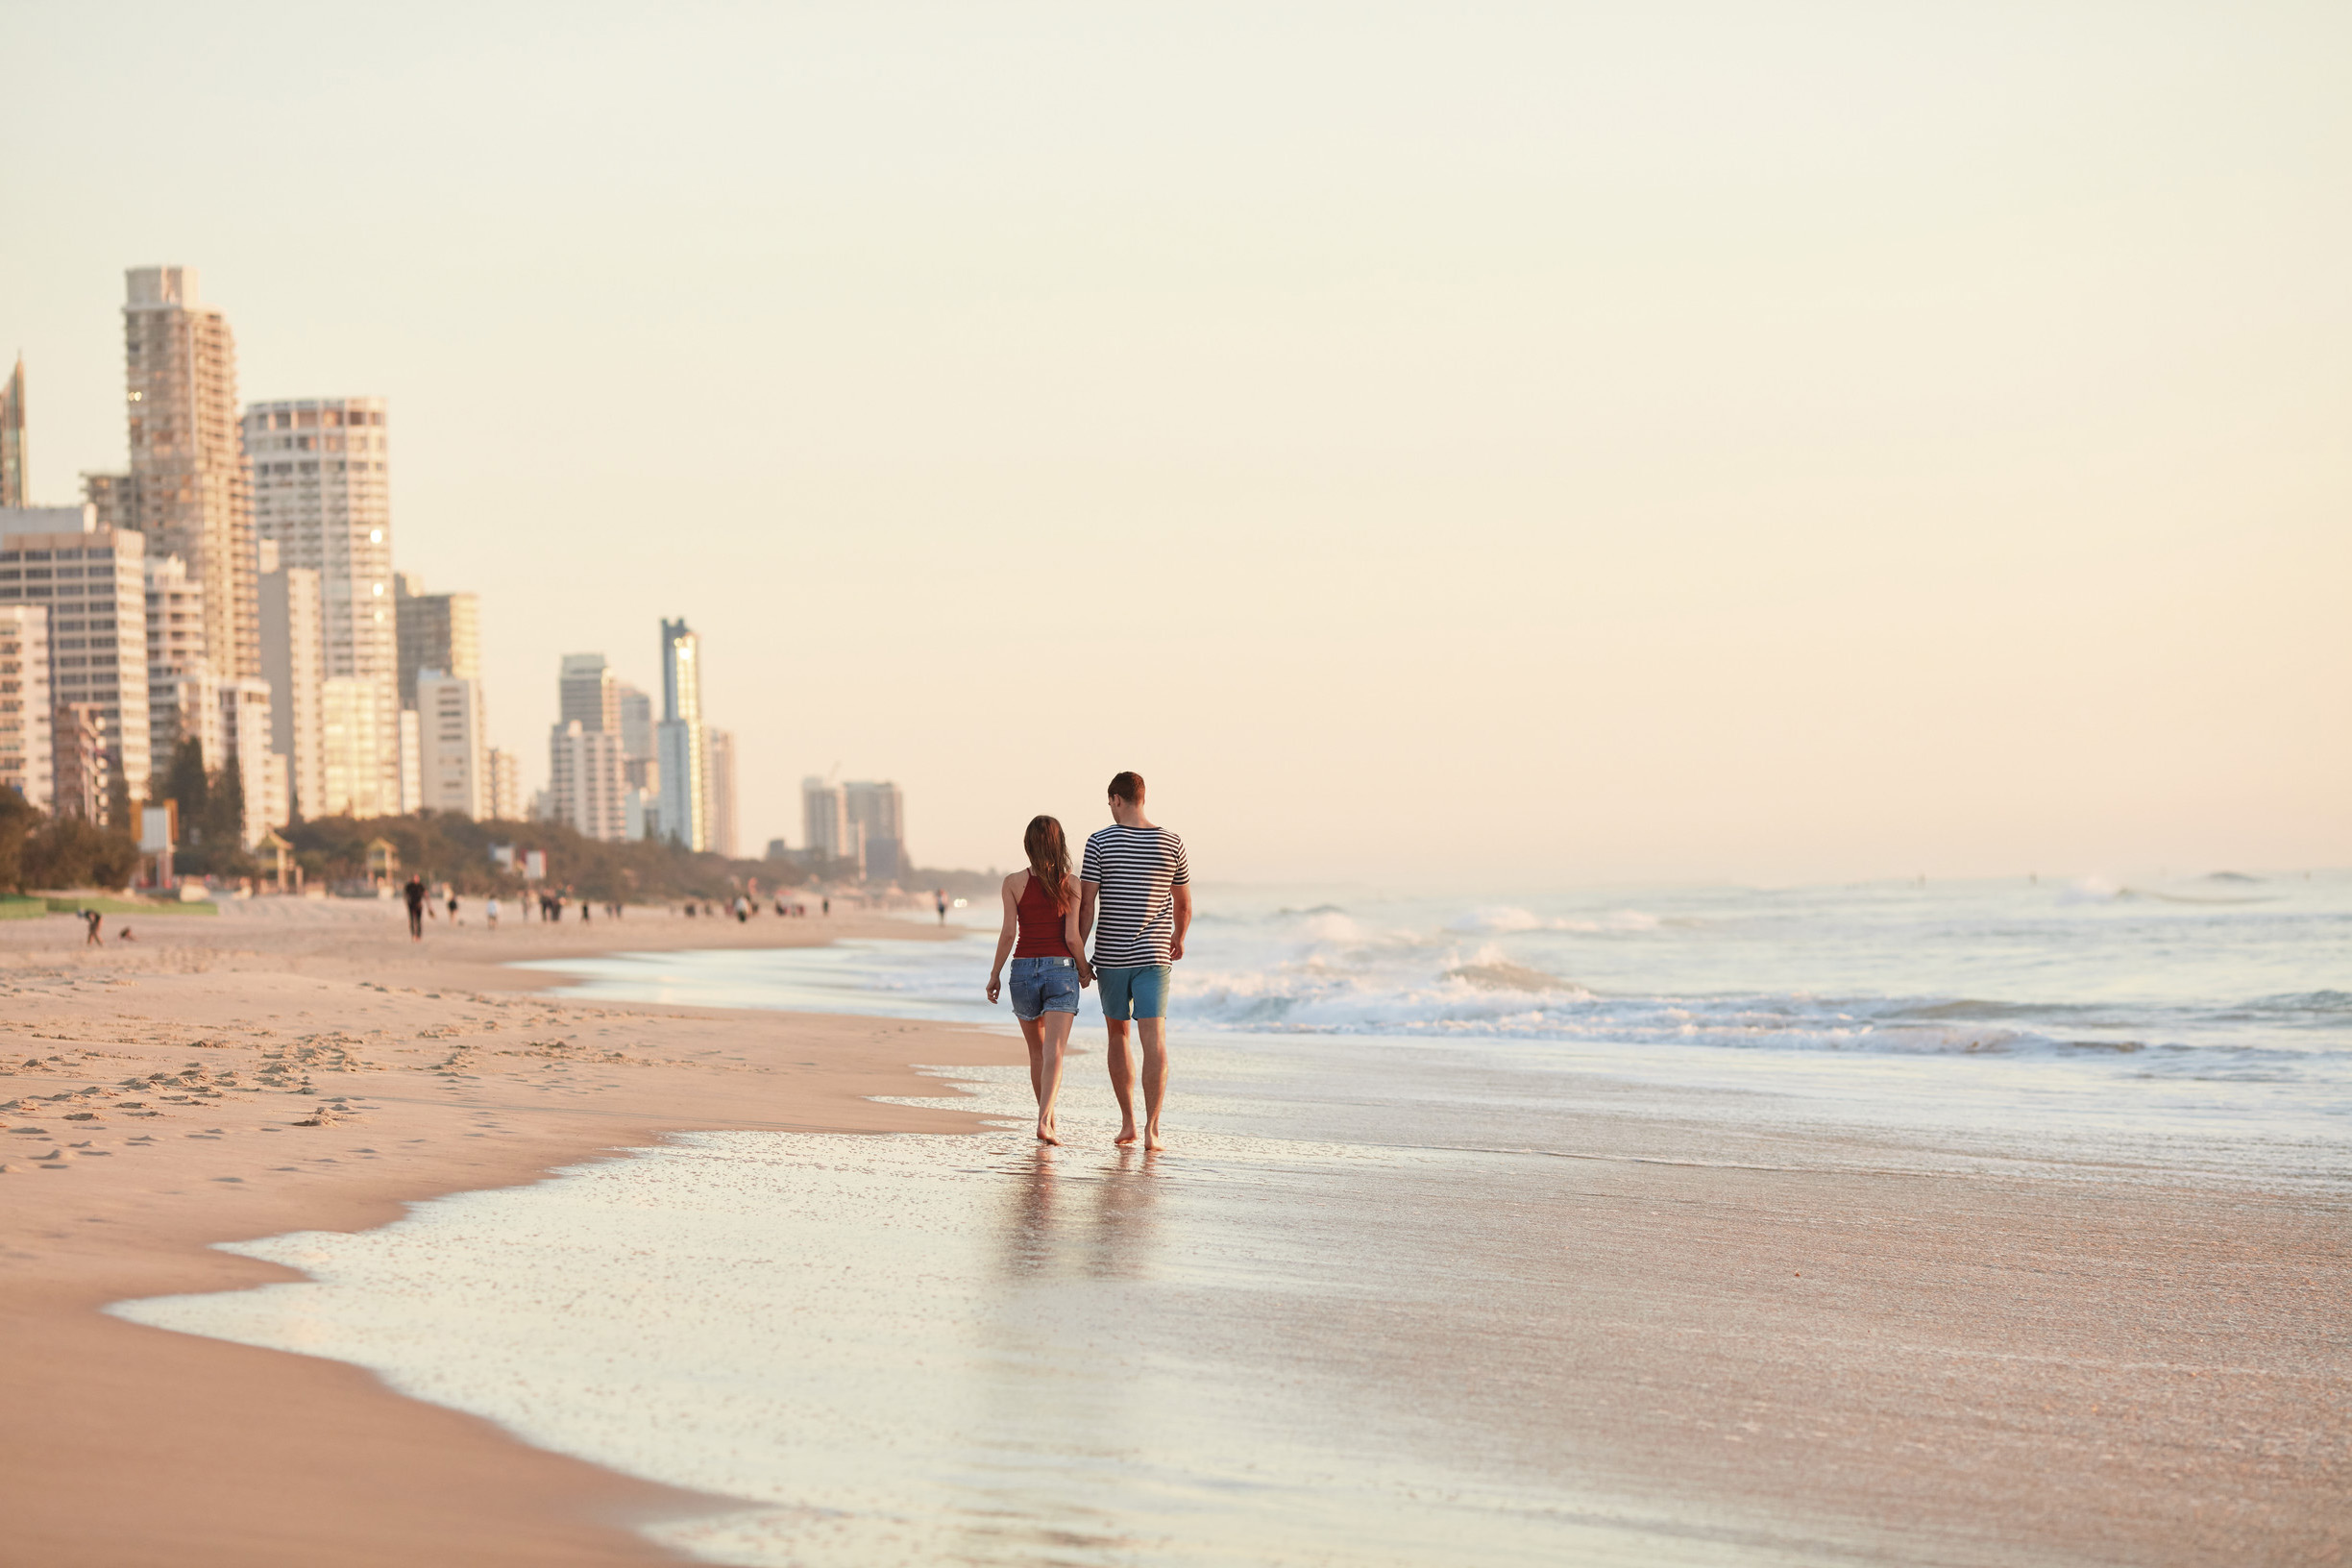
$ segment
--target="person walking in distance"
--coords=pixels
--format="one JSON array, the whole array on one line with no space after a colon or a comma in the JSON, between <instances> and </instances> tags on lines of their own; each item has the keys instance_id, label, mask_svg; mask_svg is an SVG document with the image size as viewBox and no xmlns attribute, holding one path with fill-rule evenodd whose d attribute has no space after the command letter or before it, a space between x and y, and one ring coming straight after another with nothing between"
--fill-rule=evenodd
<instances>
[{"instance_id":1,"label":"person walking in distance","mask_svg":"<svg viewBox=\"0 0 2352 1568\"><path fill-rule=\"evenodd\" d=\"M1182 959L1192 912L1186 851L1179 835L1151 823L1144 815L1145 784L1139 772L1121 772L1109 784L1109 804L1115 822L1089 837L1081 868L1080 933L1093 932L1092 965L1099 981L1108 1032L1107 1065L1123 1118L1116 1143L1133 1143L1138 1136L1133 1101L1135 1073L1129 1048L1130 1027L1140 1036L1142 1086L1146 1112L1141 1139L1147 1151L1163 1148L1160 1125L1169 1076L1165 1020L1172 964Z\"/></svg>"},{"instance_id":2,"label":"person walking in distance","mask_svg":"<svg viewBox=\"0 0 2352 1568\"><path fill-rule=\"evenodd\" d=\"M1003 922L985 993L992 1006L999 998L1006 958L1012 958L1011 993L1014 1011L1026 1043L1034 1094L1038 1104L1037 1139L1058 1145L1055 1110L1065 1049L1079 1008L1081 991L1093 982L1079 932L1079 886L1070 870L1066 839L1058 819L1041 814L1026 826L1023 848L1030 869L1007 875L1002 885Z\"/></svg>"},{"instance_id":3,"label":"person walking in distance","mask_svg":"<svg viewBox=\"0 0 2352 1568\"><path fill-rule=\"evenodd\" d=\"M420 875L412 874L404 891L412 941L421 942L427 891Z\"/></svg>"}]
</instances>

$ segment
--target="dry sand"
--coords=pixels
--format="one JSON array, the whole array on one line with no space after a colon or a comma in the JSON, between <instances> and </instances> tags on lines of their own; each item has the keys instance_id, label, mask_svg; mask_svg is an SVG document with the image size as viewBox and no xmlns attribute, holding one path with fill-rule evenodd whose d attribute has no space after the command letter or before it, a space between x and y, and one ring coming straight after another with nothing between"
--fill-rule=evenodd
<instances>
[{"instance_id":1,"label":"dry sand","mask_svg":"<svg viewBox=\"0 0 2352 1568\"><path fill-rule=\"evenodd\" d=\"M298 1230L369 1228L432 1194L530 1181L547 1169L694 1127L963 1131L973 1118L873 1103L867 1095L937 1093L908 1066L1006 1060L1010 1041L956 1029L890 1021L565 1002L503 962L564 953L931 934L908 921L715 921L639 913L618 925L434 928L412 947L394 907L283 902L219 917L140 920L137 944L88 950L64 918L0 925L0 1307L12 1397L0 1430L0 1560L82 1565L588 1564L666 1560L627 1522L712 1505L516 1444L480 1420L396 1397L358 1368L150 1330L99 1314L110 1300L245 1286L286 1275L207 1244ZM1525 1317L1462 1318L1435 1349L1373 1308L1355 1335L1364 1381L1488 1436L1494 1462L1540 1474L1608 1476L1666 1507L1810 1520L1863 1559L1913 1563L2293 1564L2352 1562L2351 1263L2341 1204L2310 1194L2168 1190L2142 1178L2110 1186L1807 1171L1800 1140L1730 1149L1720 1128L1617 1114L1598 1082L1580 1147L1544 1215L1465 1207L1459 1243L1508 1252L1540 1232L1574 1253L1542 1364L1488 1365ZM1771 1170L1651 1164L1662 1146L1686 1140L1720 1161L1770 1154Z\"/></svg>"},{"instance_id":2,"label":"dry sand","mask_svg":"<svg viewBox=\"0 0 2352 1568\"><path fill-rule=\"evenodd\" d=\"M547 1169L694 1127L960 1131L969 1117L876 1104L866 1096L936 1094L907 1065L993 1059L1003 1043L966 1032L894 1021L559 1003L530 993L542 982L502 963L616 949L805 944L851 935L927 936L910 921L765 918L748 925L639 910L620 923L433 926L417 945L392 904L280 900L222 915L134 918L135 942L91 949L66 917L0 923L0 1342L7 1345L8 1408L0 1435L0 1560L103 1568L135 1564L412 1568L421 1563L582 1565L673 1560L625 1527L630 1520L708 1504L515 1443L477 1418L396 1397L360 1368L151 1330L99 1313L102 1304L135 1296L235 1288L291 1275L208 1246L295 1230L373 1228L419 1198L531 1181Z\"/></svg>"}]
</instances>

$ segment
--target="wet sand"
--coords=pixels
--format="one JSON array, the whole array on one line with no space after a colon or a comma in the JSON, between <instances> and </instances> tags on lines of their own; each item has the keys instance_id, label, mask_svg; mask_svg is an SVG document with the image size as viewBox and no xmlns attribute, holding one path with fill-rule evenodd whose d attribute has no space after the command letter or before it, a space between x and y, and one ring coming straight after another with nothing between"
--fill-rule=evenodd
<instances>
[{"instance_id":1,"label":"wet sand","mask_svg":"<svg viewBox=\"0 0 2352 1568\"><path fill-rule=\"evenodd\" d=\"M157 1331L101 1314L104 1303L157 1293L230 1289L296 1275L209 1249L211 1243L312 1229L364 1230L399 1217L408 1200L532 1181L548 1169L693 1127L961 1131L971 1117L875 1104L866 1096L929 1092L908 1063L983 1061L1000 1046L964 1032L885 1021L565 1004L530 994L550 978L497 967L517 960L652 947L803 944L844 936L925 937L919 924L878 919L723 921L639 911L618 923L432 927L413 945L394 905L288 900L215 917L134 919L135 942L92 949L66 917L0 923L0 1343L7 1344L9 1397L0 1431L0 1557L90 1568L152 1564L187 1568L634 1563L675 1560L627 1528L633 1520L708 1508L709 1503L521 1445L476 1418L399 1397L357 1367Z\"/></svg>"},{"instance_id":2,"label":"wet sand","mask_svg":"<svg viewBox=\"0 0 2352 1568\"><path fill-rule=\"evenodd\" d=\"M1579 1086L1568 1160L1496 1153L1402 1189L1374 1170L1327 1189L1364 1215L1294 1243L1345 1295L1257 1300L1214 1354L1274 1381L1311 1373L1363 1422L1452 1433L1458 1461L1534 1487L1561 1478L1711 1561L1942 1564L2292 1564L2352 1562L2352 1343L2344 1333L2352 1253L2340 1194L2168 1183L2150 1169L2054 1176L1893 1166L1891 1148L1727 1126L1701 1097L1594 1080ZM288 1279L285 1269L205 1249L210 1241L382 1224L408 1200L507 1184L679 1129L978 1131L979 1116L866 1100L942 1091L908 1065L1007 1064L1012 1042L939 1025L564 1001L495 962L600 950L926 934L905 923L709 922L646 915L612 927L443 932L413 949L394 911L313 906L144 928L138 949L86 950L63 919L1 929L0 1100L100 1087L87 1100L12 1107L0 1141L0 1311L15 1397L0 1429L0 1507L12 1558L82 1564L602 1563L669 1560L627 1525L716 1506L518 1444L485 1422L397 1397L354 1366L149 1330L97 1312L108 1301ZM1051 1214L1055 1166L1085 1173L1109 1151L1029 1165L1021 1139L995 1130L1009 1258L1048 1260L1074 1243ZM1228 1200L1182 1177L1159 1198L1163 1237L1188 1207ZM1467 1307L1425 1272L1450 1256L1489 1281ZM1308 1340L1336 1348L1310 1370L1283 1360ZM1380 1245L1334 1255L1335 1235L1379 1235ZM1180 1300L1172 1327L1214 1322ZM1071 1083L1104 1098L1084 1057Z\"/></svg>"}]
</instances>

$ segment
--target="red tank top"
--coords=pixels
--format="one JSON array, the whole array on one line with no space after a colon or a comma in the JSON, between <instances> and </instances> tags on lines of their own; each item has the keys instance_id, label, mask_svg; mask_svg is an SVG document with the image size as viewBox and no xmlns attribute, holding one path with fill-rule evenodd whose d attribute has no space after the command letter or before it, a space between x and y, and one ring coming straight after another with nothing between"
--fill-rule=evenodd
<instances>
[{"instance_id":1,"label":"red tank top","mask_svg":"<svg viewBox=\"0 0 2352 1568\"><path fill-rule=\"evenodd\" d=\"M1034 874L1030 872L1017 905L1018 939L1013 957L1073 957L1066 940L1064 912L1056 908L1044 886Z\"/></svg>"}]
</instances>

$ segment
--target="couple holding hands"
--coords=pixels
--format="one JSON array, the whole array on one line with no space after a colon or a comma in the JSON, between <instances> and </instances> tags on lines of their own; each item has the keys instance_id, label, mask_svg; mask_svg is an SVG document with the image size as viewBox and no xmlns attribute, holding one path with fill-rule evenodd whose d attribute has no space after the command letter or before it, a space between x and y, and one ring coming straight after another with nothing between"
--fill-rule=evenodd
<instances>
[{"instance_id":1,"label":"couple holding hands","mask_svg":"<svg viewBox=\"0 0 2352 1568\"><path fill-rule=\"evenodd\" d=\"M1109 784L1109 806L1115 822L1089 837L1079 873L1072 875L1064 829L1053 816L1036 816L1023 835L1027 869L1006 876L1002 888L1003 922L985 993L992 1004L999 999L1007 956L1011 956L1011 1002L1026 1042L1038 1109L1037 1139L1056 1145L1055 1111L1064 1053L1079 1006L1081 990L1099 981L1108 1035L1107 1065L1123 1119L1117 1144L1138 1141L1130 1029L1140 1035L1145 1118L1140 1135L1146 1150L1161 1150L1160 1119L1168 1080L1165 1022L1171 965L1181 959L1192 911L1185 849L1179 835L1151 823L1144 816L1145 782L1138 772L1121 772ZM1090 963L1084 947L1090 932L1095 940Z\"/></svg>"}]
</instances>

